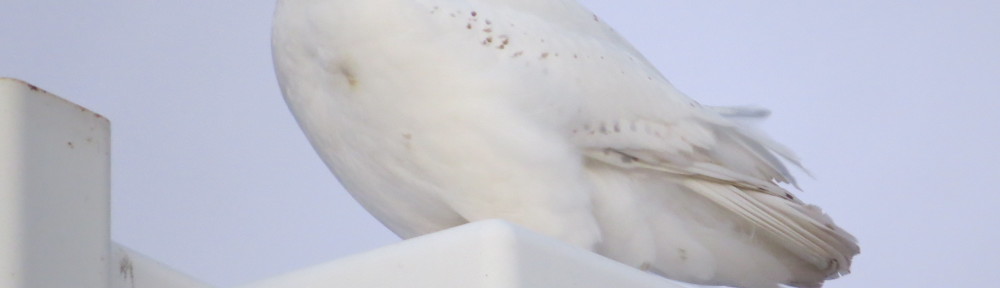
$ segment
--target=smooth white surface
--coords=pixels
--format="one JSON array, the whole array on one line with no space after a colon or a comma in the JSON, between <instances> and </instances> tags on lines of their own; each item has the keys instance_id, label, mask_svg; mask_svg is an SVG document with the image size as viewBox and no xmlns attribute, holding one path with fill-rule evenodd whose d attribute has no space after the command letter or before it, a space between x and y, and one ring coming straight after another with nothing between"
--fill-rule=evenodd
<instances>
[{"instance_id":1,"label":"smooth white surface","mask_svg":"<svg viewBox=\"0 0 1000 288\"><path fill-rule=\"evenodd\" d=\"M109 288L208 288L213 287L179 272L163 264L140 253L116 243L112 243L110 258L111 269L109 276L111 284Z\"/></svg>"},{"instance_id":2,"label":"smooth white surface","mask_svg":"<svg viewBox=\"0 0 1000 288\"><path fill-rule=\"evenodd\" d=\"M581 288L628 287L668 288L676 286L662 278L636 270L611 260L535 233L501 220L488 220L468 224L415 238L406 241L251 284L241 288L343 287L448 287L515 288L570 287Z\"/></svg>"},{"instance_id":3,"label":"smooth white surface","mask_svg":"<svg viewBox=\"0 0 1000 288\"><path fill-rule=\"evenodd\" d=\"M881 0L813 1L589 0L583 2L628 39L683 92L708 104L752 104L770 108L774 112L762 127L797 152L816 179L799 174L805 200L819 204L858 237L863 247L849 276L828 282L824 287L989 287L995 285L995 259L1000 258L998 223L1000 200L994 180L1000 178L1000 112L1000 19L1000 2L975 0L906 2ZM180 270L222 287L245 283L400 241L370 217L341 189L306 142L277 92L268 46L274 0L197 1L18 0L5 2L0 17L0 75L23 78L114 119L114 239Z\"/></svg>"},{"instance_id":4,"label":"smooth white surface","mask_svg":"<svg viewBox=\"0 0 1000 288\"><path fill-rule=\"evenodd\" d=\"M108 287L108 260L110 241L110 140L108 120L97 114L24 82L7 78L0 78L0 287Z\"/></svg>"}]
</instances>

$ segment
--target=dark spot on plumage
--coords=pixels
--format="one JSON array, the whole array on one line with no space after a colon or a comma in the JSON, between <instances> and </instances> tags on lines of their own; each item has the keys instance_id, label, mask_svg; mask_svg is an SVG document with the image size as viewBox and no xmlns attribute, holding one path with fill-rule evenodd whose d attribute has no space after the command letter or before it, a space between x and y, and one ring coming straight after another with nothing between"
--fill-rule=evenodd
<instances>
[{"instance_id":1,"label":"dark spot on plumage","mask_svg":"<svg viewBox=\"0 0 1000 288\"><path fill-rule=\"evenodd\" d=\"M356 76L349 65L345 63L340 63L337 67L340 73L344 78L347 82L351 88L355 88L358 86L359 82Z\"/></svg>"},{"instance_id":2,"label":"dark spot on plumage","mask_svg":"<svg viewBox=\"0 0 1000 288\"><path fill-rule=\"evenodd\" d=\"M470 13L472 17L475 17L479 14L475 11L473 11Z\"/></svg>"},{"instance_id":3,"label":"dark spot on plumage","mask_svg":"<svg viewBox=\"0 0 1000 288\"><path fill-rule=\"evenodd\" d=\"M621 158L622 163L627 164L629 164L635 162L639 160L638 158L630 155L625 154L621 154L622 157Z\"/></svg>"}]
</instances>

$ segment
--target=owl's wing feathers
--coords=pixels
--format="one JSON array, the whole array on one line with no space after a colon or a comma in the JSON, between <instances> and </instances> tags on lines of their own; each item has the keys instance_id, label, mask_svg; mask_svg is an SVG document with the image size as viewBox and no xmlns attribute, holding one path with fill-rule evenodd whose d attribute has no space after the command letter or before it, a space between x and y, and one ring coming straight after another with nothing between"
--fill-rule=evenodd
<instances>
[{"instance_id":1,"label":"owl's wing feathers","mask_svg":"<svg viewBox=\"0 0 1000 288\"><path fill-rule=\"evenodd\" d=\"M639 169L664 173L676 178L679 183L755 226L753 231L765 231L778 246L783 247L827 274L831 279L849 273L851 257L859 252L856 241L850 234L836 226L818 207L803 203L777 183L794 183L794 179L778 157L799 166L798 160L789 150L741 123L739 118L762 118L768 115L766 110L754 108L705 108L684 119L676 119L669 122L662 120L623 120L587 125L587 129L574 134L576 144L584 150L588 158L625 169Z\"/></svg>"}]
</instances>

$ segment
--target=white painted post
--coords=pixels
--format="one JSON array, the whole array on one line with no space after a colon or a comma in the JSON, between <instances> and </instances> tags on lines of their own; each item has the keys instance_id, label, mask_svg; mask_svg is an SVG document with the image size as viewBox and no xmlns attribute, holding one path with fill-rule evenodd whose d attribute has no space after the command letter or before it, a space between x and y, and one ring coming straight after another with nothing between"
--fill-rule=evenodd
<instances>
[{"instance_id":1,"label":"white painted post","mask_svg":"<svg viewBox=\"0 0 1000 288\"><path fill-rule=\"evenodd\" d=\"M108 287L110 241L109 208L110 169L109 156L109 121L101 116L19 80L0 77L0 287Z\"/></svg>"}]
</instances>

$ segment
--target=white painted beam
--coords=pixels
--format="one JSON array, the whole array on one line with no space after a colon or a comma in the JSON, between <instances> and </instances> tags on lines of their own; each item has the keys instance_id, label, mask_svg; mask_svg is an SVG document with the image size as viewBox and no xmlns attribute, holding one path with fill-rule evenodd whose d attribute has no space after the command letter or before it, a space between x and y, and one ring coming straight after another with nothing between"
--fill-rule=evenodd
<instances>
[{"instance_id":1,"label":"white painted beam","mask_svg":"<svg viewBox=\"0 0 1000 288\"><path fill-rule=\"evenodd\" d=\"M211 286L173 269L161 263L142 254L116 243L113 243L111 252L112 266L112 271L111 288L210 288Z\"/></svg>"},{"instance_id":2,"label":"white painted beam","mask_svg":"<svg viewBox=\"0 0 1000 288\"><path fill-rule=\"evenodd\" d=\"M109 287L108 261L110 244L109 205L110 171L109 154L109 121L97 114L19 80L0 77L0 287Z\"/></svg>"},{"instance_id":3,"label":"white painted beam","mask_svg":"<svg viewBox=\"0 0 1000 288\"><path fill-rule=\"evenodd\" d=\"M382 248L251 284L242 288L342 287L451 287L474 288L606 288L610 287L661 288L681 287L669 281L547 237L534 233L505 221L489 220L469 224L415 238Z\"/></svg>"}]
</instances>

